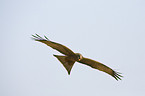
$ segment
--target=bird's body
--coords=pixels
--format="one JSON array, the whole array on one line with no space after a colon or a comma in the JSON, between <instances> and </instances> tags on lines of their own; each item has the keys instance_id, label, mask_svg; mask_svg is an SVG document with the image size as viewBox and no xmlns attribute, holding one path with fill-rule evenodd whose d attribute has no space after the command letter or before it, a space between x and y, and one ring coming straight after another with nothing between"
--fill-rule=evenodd
<instances>
[{"instance_id":1,"label":"bird's body","mask_svg":"<svg viewBox=\"0 0 145 96\"><path fill-rule=\"evenodd\" d=\"M69 75L70 73L72 68L75 62L79 62L79 63L87 65L91 67L107 73L113 77L117 80L119 79L121 80L120 76L121 78L122 76L117 72L116 72L110 68L103 64L94 60L87 58L83 57L80 53L75 53L71 50L65 46L61 44L54 42L51 41L45 36L44 35L45 39L36 34L36 37L35 35L31 35L35 38L32 38L36 41L42 42L43 43L47 45L56 50L65 55L65 56L58 55L54 55L63 65L66 69Z\"/></svg>"}]
</instances>

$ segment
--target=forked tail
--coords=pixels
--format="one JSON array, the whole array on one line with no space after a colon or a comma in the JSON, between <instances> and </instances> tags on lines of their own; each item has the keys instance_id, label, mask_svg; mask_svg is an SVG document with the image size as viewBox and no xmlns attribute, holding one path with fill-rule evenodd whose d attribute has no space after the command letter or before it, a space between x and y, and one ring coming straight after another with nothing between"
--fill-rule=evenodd
<instances>
[{"instance_id":1,"label":"forked tail","mask_svg":"<svg viewBox=\"0 0 145 96\"><path fill-rule=\"evenodd\" d=\"M75 62L76 61L68 61L66 58L66 56L54 55L63 65L67 71L70 76L70 74L71 70Z\"/></svg>"}]
</instances>

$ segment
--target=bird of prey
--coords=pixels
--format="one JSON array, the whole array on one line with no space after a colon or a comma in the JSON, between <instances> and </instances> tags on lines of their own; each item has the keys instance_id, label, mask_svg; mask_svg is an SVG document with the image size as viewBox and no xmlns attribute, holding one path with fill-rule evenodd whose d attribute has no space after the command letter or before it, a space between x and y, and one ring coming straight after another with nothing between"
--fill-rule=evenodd
<instances>
[{"instance_id":1,"label":"bird of prey","mask_svg":"<svg viewBox=\"0 0 145 96\"><path fill-rule=\"evenodd\" d=\"M51 41L45 36L44 37L46 38L43 38L37 34L36 35L32 35L34 40L37 41L41 42L47 45L63 54L64 54L64 56L58 55L54 55L63 65L67 71L70 76L70 74L71 70L75 62L78 62L89 66L95 69L97 69L106 73L110 75L116 79L117 80L121 79L122 76L119 74L122 74L113 70L107 66L97 61L87 58L83 57L80 53L75 53L67 47L61 44Z\"/></svg>"}]
</instances>

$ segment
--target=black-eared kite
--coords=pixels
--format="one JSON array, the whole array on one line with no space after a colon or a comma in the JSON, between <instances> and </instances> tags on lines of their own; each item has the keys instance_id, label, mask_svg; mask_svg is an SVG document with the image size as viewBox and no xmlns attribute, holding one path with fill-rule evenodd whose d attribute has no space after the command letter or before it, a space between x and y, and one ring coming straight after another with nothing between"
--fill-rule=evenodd
<instances>
[{"instance_id":1,"label":"black-eared kite","mask_svg":"<svg viewBox=\"0 0 145 96\"><path fill-rule=\"evenodd\" d=\"M54 55L63 65L67 71L70 76L70 74L71 70L75 62L78 62L89 66L95 69L97 69L101 71L105 72L113 77L117 80L119 79L121 80L120 76L121 77L123 76L119 75L122 73L117 72L105 65L97 61L87 58L83 57L80 53L75 53L71 50L65 46L61 44L51 41L45 36L44 37L46 38L43 38L37 34L36 35L32 35L34 40L37 41L41 42L47 45L56 50L65 55L65 56L58 55Z\"/></svg>"}]
</instances>

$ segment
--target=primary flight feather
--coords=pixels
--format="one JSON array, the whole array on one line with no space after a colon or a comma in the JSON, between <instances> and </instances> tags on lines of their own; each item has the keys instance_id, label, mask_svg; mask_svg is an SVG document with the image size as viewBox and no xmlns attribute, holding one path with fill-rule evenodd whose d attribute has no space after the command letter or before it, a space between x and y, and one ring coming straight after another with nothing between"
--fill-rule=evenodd
<instances>
[{"instance_id":1,"label":"primary flight feather","mask_svg":"<svg viewBox=\"0 0 145 96\"><path fill-rule=\"evenodd\" d=\"M54 42L50 41L45 35L44 37L46 38L43 38L37 34L36 35L32 35L34 40L37 41L41 42L47 45L56 50L65 55L65 56L58 55L54 55L63 65L67 71L69 75L70 73L72 68L75 62L78 62L89 66L95 69L97 69L106 73L110 75L116 79L116 80L120 79L121 81L121 77L122 77L119 72L117 72L113 70L107 66L101 63L91 59L83 57L80 53L75 53L71 50L65 46L61 44Z\"/></svg>"}]
</instances>

